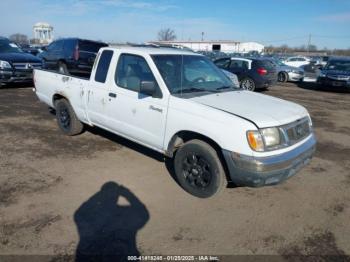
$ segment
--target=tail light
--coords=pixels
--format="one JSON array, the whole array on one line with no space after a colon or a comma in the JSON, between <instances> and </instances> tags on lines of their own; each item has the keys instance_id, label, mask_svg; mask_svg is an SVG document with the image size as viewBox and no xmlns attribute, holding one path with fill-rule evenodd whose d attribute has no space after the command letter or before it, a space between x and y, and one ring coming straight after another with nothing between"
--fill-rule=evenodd
<instances>
[{"instance_id":1,"label":"tail light","mask_svg":"<svg viewBox=\"0 0 350 262\"><path fill-rule=\"evenodd\" d=\"M261 75L266 75L267 74L267 70L264 68L258 68L257 71L258 74Z\"/></svg>"},{"instance_id":2,"label":"tail light","mask_svg":"<svg viewBox=\"0 0 350 262\"><path fill-rule=\"evenodd\" d=\"M79 60L79 47L77 44L74 50L73 56L76 61Z\"/></svg>"}]
</instances>

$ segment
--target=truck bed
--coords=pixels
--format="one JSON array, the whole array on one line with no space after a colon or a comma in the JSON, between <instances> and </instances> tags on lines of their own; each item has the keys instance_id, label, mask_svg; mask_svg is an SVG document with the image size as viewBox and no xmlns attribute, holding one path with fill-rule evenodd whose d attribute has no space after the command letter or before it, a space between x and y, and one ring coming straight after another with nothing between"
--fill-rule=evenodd
<instances>
[{"instance_id":1,"label":"truck bed","mask_svg":"<svg viewBox=\"0 0 350 262\"><path fill-rule=\"evenodd\" d=\"M60 96L69 98L69 100L74 110L77 115L82 121L86 119L84 95L85 89L89 84L90 80L81 77L71 76L59 73L41 69L34 69L34 77L35 91L40 101L44 102L50 107L54 108L54 97Z\"/></svg>"}]
</instances>

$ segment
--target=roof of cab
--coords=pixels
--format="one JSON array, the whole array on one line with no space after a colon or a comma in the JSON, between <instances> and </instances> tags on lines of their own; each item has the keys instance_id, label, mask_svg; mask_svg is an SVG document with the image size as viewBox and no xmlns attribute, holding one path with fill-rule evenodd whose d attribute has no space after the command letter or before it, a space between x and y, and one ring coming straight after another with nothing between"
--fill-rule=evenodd
<instances>
[{"instance_id":1,"label":"roof of cab","mask_svg":"<svg viewBox=\"0 0 350 262\"><path fill-rule=\"evenodd\" d=\"M138 47L130 46L108 46L110 47L105 47L100 50L110 50L121 51L125 53L147 54L150 55L194 55L203 56L200 54L189 51L178 49L173 48L155 47L142 47L136 46Z\"/></svg>"}]
</instances>

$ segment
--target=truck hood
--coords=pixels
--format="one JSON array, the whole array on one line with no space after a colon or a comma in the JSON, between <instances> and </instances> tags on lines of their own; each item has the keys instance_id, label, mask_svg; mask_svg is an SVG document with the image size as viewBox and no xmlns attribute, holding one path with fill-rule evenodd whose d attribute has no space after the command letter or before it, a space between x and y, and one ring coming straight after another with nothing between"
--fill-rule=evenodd
<instances>
[{"instance_id":1,"label":"truck hood","mask_svg":"<svg viewBox=\"0 0 350 262\"><path fill-rule=\"evenodd\" d=\"M233 91L229 92L225 92L189 98L194 102L202 104L221 111L241 117L250 121L260 128L278 126L290 123L306 116L309 116L307 110L303 107L297 104L280 99L269 96L248 91Z\"/></svg>"},{"instance_id":2,"label":"truck hood","mask_svg":"<svg viewBox=\"0 0 350 262\"><path fill-rule=\"evenodd\" d=\"M19 62L23 62L23 63L27 62L36 63L41 63L41 60L38 58L30 54L26 53L22 52L24 53L0 53L0 60L1 60L13 63Z\"/></svg>"}]
</instances>

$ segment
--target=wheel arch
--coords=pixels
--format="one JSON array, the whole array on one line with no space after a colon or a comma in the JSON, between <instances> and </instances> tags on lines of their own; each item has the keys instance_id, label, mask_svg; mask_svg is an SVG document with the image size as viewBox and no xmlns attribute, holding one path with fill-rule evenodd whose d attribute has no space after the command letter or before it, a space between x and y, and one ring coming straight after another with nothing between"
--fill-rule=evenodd
<instances>
[{"instance_id":1,"label":"wheel arch","mask_svg":"<svg viewBox=\"0 0 350 262\"><path fill-rule=\"evenodd\" d=\"M62 99L66 99L69 103L69 99L63 94L59 93L55 93L53 96L52 100L52 104L55 108L55 102Z\"/></svg>"},{"instance_id":2,"label":"wheel arch","mask_svg":"<svg viewBox=\"0 0 350 262\"><path fill-rule=\"evenodd\" d=\"M182 130L173 135L168 144L166 152L168 156L172 157L176 150L183 144L190 140L194 139L198 139L206 142L215 148L221 150L221 148L217 142L213 139L207 136L200 133L188 130Z\"/></svg>"},{"instance_id":3,"label":"wheel arch","mask_svg":"<svg viewBox=\"0 0 350 262\"><path fill-rule=\"evenodd\" d=\"M223 155L222 148L214 139L200 133L194 131L186 130L182 130L173 135L168 144L167 149L165 153L165 155L171 158L175 155L176 151L185 143L191 140L196 139L201 140L207 143L214 148L214 149L217 153L222 164L226 175L227 181L230 181L230 179L226 162Z\"/></svg>"}]
</instances>

